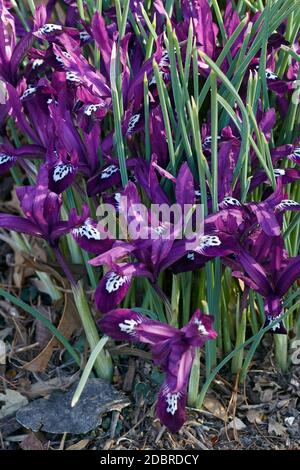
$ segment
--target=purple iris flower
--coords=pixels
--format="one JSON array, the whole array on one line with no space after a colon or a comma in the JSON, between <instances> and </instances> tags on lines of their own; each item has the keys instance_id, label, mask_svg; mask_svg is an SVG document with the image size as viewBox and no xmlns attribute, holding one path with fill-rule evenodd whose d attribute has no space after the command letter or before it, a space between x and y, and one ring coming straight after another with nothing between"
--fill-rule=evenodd
<instances>
[{"instance_id":1,"label":"purple iris flower","mask_svg":"<svg viewBox=\"0 0 300 470\"><path fill-rule=\"evenodd\" d=\"M101 52L101 63L103 72L108 80L110 79L110 61L113 44L113 42L109 35L108 29L107 29L104 18L97 12L93 16L91 27L93 36L99 49Z\"/></svg>"},{"instance_id":2,"label":"purple iris flower","mask_svg":"<svg viewBox=\"0 0 300 470\"><path fill-rule=\"evenodd\" d=\"M98 172L88 180L87 185L87 192L89 196L93 196L101 193L113 187L121 187L121 175L118 160L109 158L111 159L107 159L107 164ZM128 170L132 170L136 163L136 159L128 159L126 162L126 166Z\"/></svg>"},{"instance_id":3,"label":"purple iris flower","mask_svg":"<svg viewBox=\"0 0 300 470\"><path fill-rule=\"evenodd\" d=\"M141 213L138 208L140 203L140 199L135 185L130 181L122 193L119 205L119 213L124 216L127 222L129 239L125 241L121 240L115 242L111 249L90 261L93 266L106 265L109 269L100 282L95 292L95 302L98 309L104 313L112 309L123 300L131 284L133 277L138 276L143 276L148 278L155 288L158 276L161 272L174 265L186 255L193 259L200 257L202 263L212 257L227 255L235 251L235 239L226 233L220 233L213 227L212 231L204 234L197 234L191 241L182 235L182 225L171 221L158 220L156 214L149 209L146 213ZM194 191L193 186L188 184L191 175L185 163L180 170L180 177L176 182L175 192L177 196L177 202L182 206L194 200ZM180 263L178 272L185 271ZM123 206L126 200L126 207ZM135 232L136 227L139 232Z\"/></svg>"},{"instance_id":4,"label":"purple iris flower","mask_svg":"<svg viewBox=\"0 0 300 470\"><path fill-rule=\"evenodd\" d=\"M150 123L150 140L152 152L153 154L157 155L158 163L164 167L166 167L168 163L168 150L166 134L161 107L159 105L150 108L149 125Z\"/></svg>"},{"instance_id":5,"label":"purple iris flower","mask_svg":"<svg viewBox=\"0 0 300 470\"><path fill-rule=\"evenodd\" d=\"M158 204L166 203L170 205L170 201L160 184L158 177L158 174L168 179L174 183L177 179L158 165L158 158L156 154L152 154L150 163L147 162L141 159L137 160L135 168L135 176L138 183L144 190L151 201ZM189 173L188 178L182 178L182 168L181 168L178 175L177 181L181 181L183 190L179 197L185 197L189 193L190 185L193 185L193 178L190 172ZM194 198L193 187L192 190L192 197L186 203L194 204ZM183 165L188 169L188 164ZM179 187L177 193L180 193Z\"/></svg>"},{"instance_id":6,"label":"purple iris flower","mask_svg":"<svg viewBox=\"0 0 300 470\"><path fill-rule=\"evenodd\" d=\"M281 315L282 311L282 298L299 275L300 269L299 261L300 257L288 258L283 246L283 239L281 235L283 213L288 210L300 211L300 204L295 201L286 198L279 183L276 191L264 201L258 204L252 203L242 206L239 201L232 198L225 198L223 205L224 209L218 213L207 218L221 230L236 235L236 251L234 255L223 258L223 262L232 268L232 275L241 279L251 288L260 293L265 298L265 305L266 325ZM285 329L281 322L274 326L273 331L279 333L284 333Z\"/></svg>"},{"instance_id":7,"label":"purple iris flower","mask_svg":"<svg viewBox=\"0 0 300 470\"><path fill-rule=\"evenodd\" d=\"M9 113L15 120L16 124L26 136L27 136L37 145L44 145L39 136L35 129L33 129L23 110L23 104L21 98L25 95L25 99L37 91L37 87L29 85L25 90L24 84L22 84L23 91L20 90L20 97L17 90L12 85L8 84L6 86L8 93L8 99Z\"/></svg>"},{"instance_id":8,"label":"purple iris flower","mask_svg":"<svg viewBox=\"0 0 300 470\"><path fill-rule=\"evenodd\" d=\"M63 89L58 95L57 105L54 101L49 104L49 110L53 123L55 129L54 133L59 140L61 148L63 148L70 154L75 151L78 156L79 162L87 164L88 160L87 151L80 135L74 124L72 117L71 110L66 100L66 96Z\"/></svg>"},{"instance_id":9,"label":"purple iris flower","mask_svg":"<svg viewBox=\"0 0 300 470\"><path fill-rule=\"evenodd\" d=\"M40 146L32 144L25 144L18 148L14 148L7 140L4 143L0 144L0 175L5 173L11 168L19 161L21 164L23 159L31 159L40 158L43 154L43 148Z\"/></svg>"},{"instance_id":10,"label":"purple iris flower","mask_svg":"<svg viewBox=\"0 0 300 470\"><path fill-rule=\"evenodd\" d=\"M117 34L111 27L107 26L103 17L97 12L96 12L92 18L91 32L100 51L101 69L108 83L110 82L110 66L113 44L117 38ZM125 102L125 106L127 106L127 96L130 72L127 63L127 51L130 34L126 34L124 38L120 42L120 61L122 68L121 74L122 86L122 92Z\"/></svg>"},{"instance_id":11,"label":"purple iris flower","mask_svg":"<svg viewBox=\"0 0 300 470\"><path fill-rule=\"evenodd\" d=\"M192 20L198 47L205 52L208 56L213 58L215 53L216 43L216 38L218 31L218 29L216 25L213 21L211 9L207 0L198 0L191 2L188 0L182 0L182 12L185 19L188 24L190 20Z\"/></svg>"},{"instance_id":12,"label":"purple iris flower","mask_svg":"<svg viewBox=\"0 0 300 470\"><path fill-rule=\"evenodd\" d=\"M274 258L271 262L271 269L264 268L257 260L244 250L237 256L237 260L244 272L238 271L233 271L232 275L241 279L252 289L258 292L264 297L265 318L265 327L267 325L282 315L283 311L282 299L287 292L300 275L300 256L286 259L281 244L273 240L274 245L272 250ZM272 333L286 334L286 330L281 320L272 327Z\"/></svg>"},{"instance_id":13,"label":"purple iris flower","mask_svg":"<svg viewBox=\"0 0 300 470\"><path fill-rule=\"evenodd\" d=\"M219 217L224 216L226 211L220 211L217 223L213 223L209 218L204 220L204 235L200 238L197 246L193 249L186 250L183 257L182 257L176 261L170 266L174 274L191 271L203 267L208 261L218 257L222 257L230 255L236 252L238 247L237 242L237 237L235 231L238 226L237 219L241 224L242 220L242 217L240 213L236 214L237 220L234 216L228 217L224 227L219 221ZM227 217L230 214L226 213ZM230 225L230 229L227 227Z\"/></svg>"},{"instance_id":14,"label":"purple iris flower","mask_svg":"<svg viewBox=\"0 0 300 470\"><path fill-rule=\"evenodd\" d=\"M208 340L216 338L217 334L212 327L214 317L200 313L198 309L193 315L188 324L180 329L148 318L129 309L117 309L107 314L98 322L102 331L116 340L147 343L150 347L154 364L160 366L165 374L165 379L160 389L157 405L157 414L162 423L173 433L178 432L186 420L185 411L188 383L196 348L201 348Z\"/></svg>"},{"instance_id":15,"label":"purple iris flower","mask_svg":"<svg viewBox=\"0 0 300 470\"><path fill-rule=\"evenodd\" d=\"M274 173L275 179L281 181L283 185L285 185L293 182L299 180L300 176L300 171L296 168L274 168ZM249 193L253 191L256 188L263 183L268 183L269 179L264 170L259 170L253 174L249 187Z\"/></svg>"},{"instance_id":16,"label":"purple iris flower","mask_svg":"<svg viewBox=\"0 0 300 470\"><path fill-rule=\"evenodd\" d=\"M121 128L123 136L130 142L133 135L139 132L144 129L144 121L143 114L141 110L134 110L133 105L125 111L121 124ZM101 147L102 151L104 155L109 155L113 147L113 140L114 132L110 132L103 140Z\"/></svg>"},{"instance_id":17,"label":"purple iris flower","mask_svg":"<svg viewBox=\"0 0 300 470\"><path fill-rule=\"evenodd\" d=\"M253 247L263 247L263 258L268 257L272 247L274 238L279 237L281 233L282 225L282 214L286 211L300 211L300 204L295 201L288 199L286 195L282 190L282 185L278 182L277 190L261 203L249 203L243 204L237 199L231 196L226 196L219 205L221 210L214 214L209 215L205 218L204 225L204 237L200 239L199 248L189 252L171 266L173 272L178 273L186 271L191 271L204 266L207 261L217 256L221 256L223 261L227 264L227 260L231 260L243 250L249 251L249 249L253 250ZM252 235L257 233L261 234L261 238L253 240ZM233 265L229 263L232 269L236 269Z\"/></svg>"},{"instance_id":18,"label":"purple iris flower","mask_svg":"<svg viewBox=\"0 0 300 470\"><path fill-rule=\"evenodd\" d=\"M93 92L93 91L101 97L105 98L110 97L110 89L106 82L105 77L95 70L88 62L78 49L72 42L68 35L64 40L64 46L67 52L67 55L62 48L56 44L53 45L53 49L57 57L59 57L61 63L66 71L66 81L75 86L84 86Z\"/></svg>"},{"instance_id":19,"label":"purple iris flower","mask_svg":"<svg viewBox=\"0 0 300 470\"><path fill-rule=\"evenodd\" d=\"M146 276L155 286L159 273L183 256L186 250L186 239L176 239L176 227L169 223L159 222L150 210L145 214L140 212L138 208L141 202L135 185L130 181L122 194L119 206L119 213L123 215L127 221L130 240L126 241L120 240L115 242L112 248L90 261L93 266L106 265L110 269L101 280L95 292L95 302L98 309L104 313L112 309L123 300L134 276ZM138 237L132 226L132 221L141 227Z\"/></svg>"},{"instance_id":20,"label":"purple iris flower","mask_svg":"<svg viewBox=\"0 0 300 470\"><path fill-rule=\"evenodd\" d=\"M228 38L230 38L240 23L240 19L238 13L233 7L232 2L228 0L226 8L224 14L224 27ZM247 28L247 24L244 28L232 46L231 51L232 57L236 57L235 56L242 45L244 40ZM227 63L225 71L226 71L229 65Z\"/></svg>"},{"instance_id":21,"label":"purple iris flower","mask_svg":"<svg viewBox=\"0 0 300 470\"><path fill-rule=\"evenodd\" d=\"M50 191L52 191L58 194L62 193L65 189L71 185L76 175L78 167L78 156L74 151L69 154L65 150L59 151L51 151L47 156L47 163L49 174L49 183L48 183Z\"/></svg>"},{"instance_id":22,"label":"purple iris flower","mask_svg":"<svg viewBox=\"0 0 300 470\"><path fill-rule=\"evenodd\" d=\"M105 117L111 106L111 99L109 98L104 99L99 96L95 93L90 93L88 89L81 87L77 89L76 95L78 99L82 104L78 112L78 123L79 127L87 133L90 133L93 128L94 128L96 123L101 122L104 117Z\"/></svg>"},{"instance_id":23,"label":"purple iris flower","mask_svg":"<svg viewBox=\"0 0 300 470\"><path fill-rule=\"evenodd\" d=\"M44 147L44 156L49 147L53 147L53 136L56 136L56 142L58 141L70 152L75 149L81 159L84 159L84 149L79 136L73 125L68 104L69 99L68 94L64 88L65 85L59 84L53 80L50 83L47 79L43 78L34 83L27 83L24 78L15 88L8 84L7 87L9 97L10 113L23 133L27 136L36 144Z\"/></svg>"},{"instance_id":24,"label":"purple iris flower","mask_svg":"<svg viewBox=\"0 0 300 470\"><path fill-rule=\"evenodd\" d=\"M276 191L263 201L256 203L247 203L243 204L235 198L231 197L225 197L220 206L222 210L207 217L206 223L215 227L221 231L229 233L235 233L238 240L243 240L258 226L264 234L270 237L277 237L281 235L282 223L282 214L286 211L299 211L300 204L294 200L288 199L286 194L282 190L281 183L278 183Z\"/></svg>"},{"instance_id":25,"label":"purple iris flower","mask_svg":"<svg viewBox=\"0 0 300 470\"><path fill-rule=\"evenodd\" d=\"M43 3L37 6L35 11L34 20L34 36L41 40L47 40L48 42L59 41L61 37L67 35L76 39L79 43L80 39L80 33L76 28L67 26L61 24L57 24L49 23L48 21L51 15L53 8L53 2L50 1L46 7Z\"/></svg>"},{"instance_id":26,"label":"purple iris flower","mask_svg":"<svg viewBox=\"0 0 300 470\"><path fill-rule=\"evenodd\" d=\"M27 234L43 238L48 241L51 246L56 246L60 237L68 232L76 226L81 225L88 216L88 207L84 205L82 216L77 215L75 209L70 211L69 217L68 221L61 221L60 215L60 211L62 203L61 197L48 189L48 172L47 168L44 164L39 171L36 185L19 187L16 190L24 216L11 215L0 213L0 227L5 229Z\"/></svg>"},{"instance_id":27,"label":"purple iris flower","mask_svg":"<svg viewBox=\"0 0 300 470\"><path fill-rule=\"evenodd\" d=\"M286 158L294 163L295 163L300 166L300 148L299 137L294 144L286 144L279 147L274 148L271 152L272 160L275 164L279 160L283 160Z\"/></svg>"},{"instance_id":28,"label":"purple iris flower","mask_svg":"<svg viewBox=\"0 0 300 470\"><path fill-rule=\"evenodd\" d=\"M111 235L106 228L101 225L101 223L97 222L88 216L84 221L81 221L81 224L76 224L76 227L72 229L71 233L73 237L80 247L88 252L93 253L99 255L110 250L115 242L115 239Z\"/></svg>"},{"instance_id":29,"label":"purple iris flower","mask_svg":"<svg viewBox=\"0 0 300 470\"><path fill-rule=\"evenodd\" d=\"M15 85L17 81L18 71L19 66L31 45L33 41L33 37L31 32L25 33L18 43L17 41L16 22L14 17L7 7L7 2L0 0L0 77L8 83Z\"/></svg>"},{"instance_id":30,"label":"purple iris flower","mask_svg":"<svg viewBox=\"0 0 300 470\"><path fill-rule=\"evenodd\" d=\"M241 141L240 135L235 126L231 121L230 124L221 130L217 137L218 145L218 201L221 202L225 196L230 196L239 197L240 193L240 185L238 181L233 190L234 171L236 167L240 153ZM256 117L259 128L264 135L267 141L270 141L271 131L276 121L276 114L275 109L271 108L263 113L261 109L261 104L259 101ZM210 126L209 122L202 125L201 131L203 151L209 164L211 160L211 144L212 140ZM251 166L255 169L260 164L253 150L250 152ZM211 208L211 199L208 203L209 210ZM252 186L253 181L251 180ZM254 140L256 139L254 135Z\"/></svg>"},{"instance_id":31,"label":"purple iris flower","mask_svg":"<svg viewBox=\"0 0 300 470\"><path fill-rule=\"evenodd\" d=\"M156 50L152 57L143 63L139 68L136 74L132 79L129 84L127 101L129 103L133 103L136 110L142 105L143 101L143 82L145 74L147 75L149 85L149 89L153 98L157 97L158 93L156 87L156 82L155 77L153 71L153 60L155 59L157 63L163 79L167 84L170 80L170 62L168 52L167 50L163 48L163 35L160 35L156 42Z\"/></svg>"},{"instance_id":32,"label":"purple iris flower","mask_svg":"<svg viewBox=\"0 0 300 470\"><path fill-rule=\"evenodd\" d=\"M289 199L282 189L282 182L278 179L276 190L266 199L258 203L251 202L249 203L241 204L238 199L231 197L225 197L220 204L221 209L227 209L230 216L239 212L241 217L242 222L239 227L242 227L241 235L244 239L244 233L252 230L253 227L259 224L265 234L271 237L278 236L281 234L282 217L281 216L282 212L290 210L294 211L298 211L300 206L297 202ZM224 210L219 213L208 217L208 222L215 224L220 228L221 219L223 222L222 229L226 230L226 219L222 217ZM235 211L230 210L234 207Z\"/></svg>"}]
</instances>

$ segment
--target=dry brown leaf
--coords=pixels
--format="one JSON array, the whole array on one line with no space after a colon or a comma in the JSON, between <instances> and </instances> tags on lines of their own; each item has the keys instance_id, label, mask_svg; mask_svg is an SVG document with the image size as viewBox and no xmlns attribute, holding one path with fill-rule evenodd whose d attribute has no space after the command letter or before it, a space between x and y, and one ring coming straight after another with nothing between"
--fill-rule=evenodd
<instances>
[{"instance_id":1,"label":"dry brown leaf","mask_svg":"<svg viewBox=\"0 0 300 470\"><path fill-rule=\"evenodd\" d=\"M268 433L270 434L274 433L277 436L285 436L286 434L287 429L281 424L274 420L270 419L268 426Z\"/></svg>"},{"instance_id":2,"label":"dry brown leaf","mask_svg":"<svg viewBox=\"0 0 300 470\"><path fill-rule=\"evenodd\" d=\"M241 419L237 417L235 417L229 424L227 428L228 429L233 429L237 431L239 431L243 430L247 427Z\"/></svg>"},{"instance_id":3,"label":"dry brown leaf","mask_svg":"<svg viewBox=\"0 0 300 470\"><path fill-rule=\"evenodd\" d=\"M39 344L40 349L46 347L52 336L50 331L49 330L44 324L42 321L36 319L35 324L35 339ZM53 322L53 312L51 308L49 306L45 307L41 305L41 306L37 307L37 309L41 315L42 315L49 320Z\"/></svg>"},{"instance_id":4,"label":"dry brown leaf","mask_svg":"<svg viewBox=\"0 0 300 470\"><path fill-rule=\"evenodd\" d=\"M24 257L26 261L26 265L38 271L47 273L57 280L59 284L65 288L67 287L67 284L65 279L60 275L58 271L49 265L49 264L45 263L35 255L30 254L22 252L22 254Z\"/></svg>"},{"instance_id":5,"label":"dry brown leaf","mask_svg":"<svg viewBox=\"0 0 300 470\"><path fill-rule=\"evenodd\" d=\"M110 347L109 345L107 348L108 352L113 356L116 355L125 354L123 355L133 356L141 358L145 360L151 360L151 353L139 349L135 349L125 346L121 345L121 346L114 347L116 346Z\"/></svg>"},{"instance_id":6,"label":"dry brown leaf","mask_svg":"<svg viewBox=\"0 0 300 470\"><path fill-rule=\"evenodd\" d=\"M255 409L249 409L246 414L246 416L249 422L253 424L254 423L258 424L262 424L263 422L263 412Z\"/></svg>"},{"instance_id":7,"label":"dry brown leaf","mask_svg":"<svg viewBox=\"0 0 300 470\"><path fill-rule=\"evenodd\" d=\"M213 397L209 397L207 396L204 401L203 406L211 413L216 417L224 421L228 420L227 419L227 412L226 410L220 402L220 401Z\"/></svg>"},{"instance_id":8,"label":"dry brown leaf","mask_svg":"<svg viewBox=\"0 0 300 470\"><path fill-rule=\"evenodd\" d=\"M72 445L65 449L68 450L82 450L89 444L90 440L88 439L84 439Z\"/></svg>"},{"instance_id":9,"label":"dry brown leaf","mask_svg":"<svg viewBox=\"0 0 300 470\"><path fill-rule=\"evenodd\" d=\"M27 397L32 400L36 398L46 396L56 390L64 390L68 388L75 382L78 380L78 373L71 376L64 376L60 375L60 377L56 377L47 381L40 381L33 384L29 387L20 390Z\"/></svg>"},{"instance_id":10,"label":"dry brown leaf","mask_svg":"<svg viewBox=\"0 0 300 470\"><path fill-rule=\"evenodd\" d=\"M36 435L36 434L31 432L26 436L20 444L20 447L24 450L45 450L45 445L40 441Z\"/></svg>"},{"instance_id":11,"label":"dry brown leaf","mask_svg":"<svg viewBox=\"0 0 300 470\"><path fill-rule=\"evenodd\" d=\"M269 388L260 393L260 398L263 403L267 403L272 401L273 397L273 390Z\"/></svg>"},{"instance_id":12,"label":"dry brown leaf","mask_svg":"<svg viewBox=\"0 0 300 470\"><path fill-rule=\"evenodd\" d=\"M60 332L67 340L71 337L73 333L79 326L79 320L76 308L73 300L70 294L66 294L65 299L65 304L63 313L57 328ZM51 357L54 348L60 345L59 341L53 336L44 349L31 361L25 364L23 367L33 372L39 372L45 370Z\"/></svg>"},{"instance_id":13,"label":"dry brown leaf","mask_svg":"<svg viewBox=\"0 0 300 470\"><path fill-rule=\"evenodd\" d=\"M27 398L22 395L17 391L9 389L7 389L5 393L1 393L0 396L0 402L4 403L0 409L0 419L9 416L13 414L18 410L28 404L28 402Z\"/></svg>"},{"instance_id":14,"label":"dry brown leaf","mask_svg":"<svg viewBox=\"0 0 300 470\"><path fill-rule=\"evenodd\" d=\"M46 263L47 263L47 253L45 249L42 245L41 240L33 239L31 243L31 252L34 253L35 258L39 259L41 262Z\"/></svg>"},{"instance_id":15,"label":"dry brown leaf","mask_svg":"<svg viewBox=\"0 0 300 470\"><path fill-rule=\"evenodd\" d=\"M128 392L132 390L134 380L136 369L135 361L134 359L130 357L129 360L128 365L128 369L125 375L123 383L123 390Z\"/></svg>"},{"instance_id":16,"label":"dry brown leaf","mask_svg":"<svg viewBox=\"0 0 300 470\"><path fill-rule=\"evenodd\" d=\"M21 253L16 250L15 253L14 260L13 279L14 283L17 288L21 288L23 286L24 268L23 263L24 265L24 259L21 254Z\"/></svg>"},{"instance_id":17,"label":"dry brown leaf","mask_svg":"<svg viewBox=\"0 0 300 470\"><path fill-rule=\"evenodd\" d=\"M25 260L21 252L16 249L14 251L14 260L13 279L14 283L17 288L22 288L24 285L24 280L29 277L33 275L35 271L30 267L26 267L25 262Z\"/></svg>"}]
</instances>

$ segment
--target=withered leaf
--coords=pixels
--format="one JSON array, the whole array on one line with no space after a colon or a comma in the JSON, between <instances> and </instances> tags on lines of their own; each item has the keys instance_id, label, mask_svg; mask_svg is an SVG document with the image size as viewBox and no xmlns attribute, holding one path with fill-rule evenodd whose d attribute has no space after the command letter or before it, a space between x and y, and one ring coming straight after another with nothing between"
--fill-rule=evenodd
<instances>
[{"instance_id":1,"label":"withered leaf","mask_svg":"<svg viewBox=\"0 0 300 470\"><path fill-rule=\"evenodd\" d=\"M46 447L38 438L35 434L31 432L26 436L20 444L20 447L24 450L45 450L45 446Z\"/></svg>"},{"instance_id":2,"label":"withered leaf","mask_svg":"<svg viewBox=\"0 0 300 470\"><path fill-rule=\"evenodd\" d=\"M70 339L73 333L79 326L79 320L76 308L73 300L70 294L66 294L65 301L64 310L58 326L57 328L60 332L66 339ZM33 372L39 372L45 370L51 357L53 351L56 347L60 345L59 341L53 336L48 343L44 349L31 361L25 364L24 368Z\"/></svg>"},{"instance_id":3,"label":"withered leaf","mask_svg":"<svg viewBox=\"0 0 300 470\"><path fill-rule=\"evenodd\" d=\"M203 405L205 409L206 409L216 417L224 421L226 421L227 417L227 412L226 410L219 400L215 399L217 398L207 396L204 400Z\"/></svg>"}]
</instances>

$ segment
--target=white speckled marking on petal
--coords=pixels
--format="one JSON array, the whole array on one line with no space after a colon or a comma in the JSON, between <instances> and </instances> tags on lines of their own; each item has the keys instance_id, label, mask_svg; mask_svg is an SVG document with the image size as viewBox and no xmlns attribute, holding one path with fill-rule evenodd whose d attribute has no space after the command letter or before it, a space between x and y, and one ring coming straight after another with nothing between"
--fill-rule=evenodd
<instances>
[{"instance_id":1,"label":"white speckled marking on petal","mask_svg":"<svg viewBox=\"0 0 300 470\"><path fill-rule=\"evenodd\" d=\"M125 283L129 281L129 277L120 275L114 272L112 272L108 278L105 286L106 290L110 293L115 292L121 288Z\"/></svg>"},{"instance_id":2,"label":"white speckled marking on petal","mask_svg":"<svg viewBox=\"0 0 300 470\"><path fill-rule=\"evenodd\" d=\"M180 392L174 393L168 392L165 397L167 405L166 412L172 414L170 415L174 416L178 408L178 400L180 399L181 395L181 393Z\"/></svg>"},{"instance_id":3,"label":"white speckled marking on petal","mask_svg":"<svg viewBox=\"0 0 300 470\"><path fill-rule=\"evenodd\" d=\"M83 225L78 228L73 229L73 235L81 237L85 237L90 240L90 239L97 240L101 240L101 234L99 230L91 224L89 220L87 220Z\"/></svg>"},{"instance_id":4,"label":"white speckled marking on petal","mask_svg":"<svg viewBox=\"0 0 300 470\"><path fill-rule=\"evenodd\" d=\"M299 163L300 155L300 147L295 147L292 153L288 158L289 158L297 163Z\"/></svg>"},{"instance_id":5,"label":"white speckled marking on petal","mask_svg":"<svg viewBox=\"0 0 300 470\"><path fill-rule=\"evenodd\" d=\"M80 40L85 41L89 40L91 37L91 35L86 31L80 31L79 35L80 39Z\"/></svg>"},{"instance_id":6,"label":"white speckled marking on petal","mask_svg":"<svg viewBox=\"0 0 300 470\"><path fill-rule=\"evenodd\" d=\"M84 114L88 116L91 116L92 113L96 112L99 108L104 107L103 104L99 103L100 104L91 104L86 106L84 110Z\"/></svg>"},{"instance_id":7,"label":"white speckled marking on petal","mask_svg":"<svg viewBox=\"0 0 300 470\"><path fill-rule=\"evenodd\" d=\"M54 169L53 174L53 178L54 182L57 182L61 180L67 176L68 174L73 172L74 171L74 167L72 165L58 164Z\"/></svg>"},{"instance_id":8,"label":"white speckled marking on petal","mask_svg":"<svg viewBox=\"0 0 300 470\"><path fill-rule=\"evenodd\" d=\"M276 74L269 70L266 70L265 73L266 79L275 81L278 80L279 80L279 78Z\"/></svg>"},{"instance_id":9,"label":"white speckled marking on petal","mask_svg":"<svg viewBox=\"0 0 300 470\"><path fill-rule=\"evenodd\" d=\"M201 320L197 319L195 319L195 323L198 327L198 331L203 335L209 335L209 333L206 329Z\"/></svg>"},{"instance_id":10,"label":"white speckled marking on petal","mask_svg":"<svg viewBox=\"0 0 300 470\"><path fill-rule=\"evenodd\" d=\"M139 121L141 116L140 114L133 114L129 120L127 131L127 135L131 135L132 134L134 129L136 125Z\"/></svg>"},{"instance_id":11,"label":"white speckled marking on petal","mask_svg":"<svg viewBox=\"0 0 300 470\"><path fill-rule=\"evenodd\" d=\"M293 200L285 199L286 200L282 200L275 208L275 209L280 210L289 209L287 208L294 207L300 207L300 204L297 202Z\"/></svg>"},{"instance_id":12,"label":"white speckled marking on petal","mask_svg":"<svg viewBox=\"0 0 300 470\"><path fill-rule=\"evenodd\" d=\"M102 171L100 178L102 179L106 179L113 175L115 173L119 171L119 168L115 165L111 164L113 165L110 165Z\"/></svg>"},{"instance_id":13,"label":"white speckled marking on petal","mask_svg":"<svg viewBox=\"0 0 300 470\"><path fill-rule=\"evenodd\" d=\"M44 62L44 60L42 59L35 59L32 64L32 69L34 70L38 67L42 65Z\"/></svg>"},{"instance_id":14,"label":"white speckled marking on petal","mask_svg":"<svg viewBox=\"0 0 300 470\"><path fill-rule=\"evenodd\" d=\"M162 56L160 60L158 66L161 67L159 68L168 67L170 63L169 54L167 50L164 50L162 54Z\"/></svg>"},{"instance_id":15,"label":"white speckled marking on petal","mask_svg":"<svg viewBox=\"0 0 300 470\"><path fill-rule=\"evenodd\" d=\"M141 321L132 319L126 319L122 322L124 323L119 323L119 327L121 331L130 335L135 335L135 330L139 323L141 323Z\"/></svg>"},{"instance_id":16,"label":"white speckled marking on petal","mask_svg":"<svg viewBox=\"0 0 300 470\"><path fill-rule=\"evenodd\" d=\"M49 34L54 32L55 31L62 31L63 27L60 25L47 23L38 30L41 34Z\"/></svg>"},{"instance_id":17,"label":"white speckled marking on petal","mask_svg":"<svg viewBox=\"0 0 300 470\"><path fill-rule=\"evenodd\" d=\"M271 315L266 315L266 320L267 318L268 323L271 323L278 318L279 319L283 313L282 311L278 316L275 317ZM274 332L279 329L280 329L280 320L272 326L271 329Z\"/></svg>"},{"instance_id":18,"label":"white speckled marking on petal","mask_svg":"<svg viewBox=\"0 0 300 470\"><path fill-rule=\"evenodd\" d=\"M227 196L223 199L222 203L224 203L226 205L240 206L242 205L238 199L231 197Z\"/></svg>"},{"instance_id":19,"label":"white speckled marking on petal","mask_svg":"<svg viewBox=\"0 0 300 470\"><path fill-rule=\"evenodd\" d=\"M285 171L284 169L274 169L274 175L275 177L284 176L286 172Z\"/></svg>"},{"instance_id":20,"label":"white speckled marking on petal","mask_svg":"<svg viewBox=\"0 0 300 470\"><path fill-rule=\"evenodd\" d=\"M0 153L0 165L7 164L5 163L11 162L15 160L15 157L14 156L3 153Z\"/></svg>"},{"instance_id":21,"label":"white speckled marking on petal","mask_svg":"<svg viewBox=\"0 0 300 470\"><path fill-rule=\"evenodd\" d=\"M203 143L202 144L204 148L207 148L211 146L212 140L212 136L208 136L203 139ZM219 140L222 138L219 136L217 136L217 140Z\"/></svg>"},{"instance_id":22,"label":"white speckled marking on petal","mask_svg":"<svg viewBox=\"0 0 300 470\"><path fill-rule=\"evenodd\" d=\"M66 74L66 79L69 81L77 83L80 83L81 81L79 77L77 72L67 71Z\"/></svg>"},{"instance_id":23,"label":"white speckled marking on petal","mask_svg":"<svg viewBox=\"0 0 300 470\"><path fill-rule=\"evenodd\" d=\"M217 246L221 245L221 241L218 236L212 235L204 235L201 239L200 241L199 248L200 253L203 254L205 253L205 249L210 247Z\"/></svg>"},{"instance_id":24,"label":"white speckled marking on petal","mask_svg":"<svg viewBox=\"0 0 300 470\"><path fill-rule=\"evenodd\" d=\"M20 100L23 100L29 96L33 94L37 91L37 88L32 85L29 85L27 89L24 92L20 98Z\"/></svg>"}]
</instances>

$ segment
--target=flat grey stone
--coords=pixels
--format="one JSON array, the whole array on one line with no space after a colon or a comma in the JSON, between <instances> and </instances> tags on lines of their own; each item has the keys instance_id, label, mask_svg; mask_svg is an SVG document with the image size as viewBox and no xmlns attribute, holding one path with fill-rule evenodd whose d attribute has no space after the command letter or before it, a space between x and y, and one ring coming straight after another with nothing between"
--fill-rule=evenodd
<instances>
[{"instance_id":1,"label":"flat grey stone","mask_svg":"<svg viewBox=\"0 0 300 470\"><path fill-rule=\"evenodd\" d=\"M19 409L16 415L16 419L22 426L35 432L41 430L49 433L58 434L68 433L73 434L84 434L91 431L101 424L101 416L109 411L116 410L120 410L124 407L128 406L130 402L124 394L118 391L103 379L93 378L88 380L80 398L75 407L71 408L71 402L78 383L75 383L68 392L64 392L56 391L47 398L41 398L33 401L23 408Z\"/></svg>"}]
</instances>

